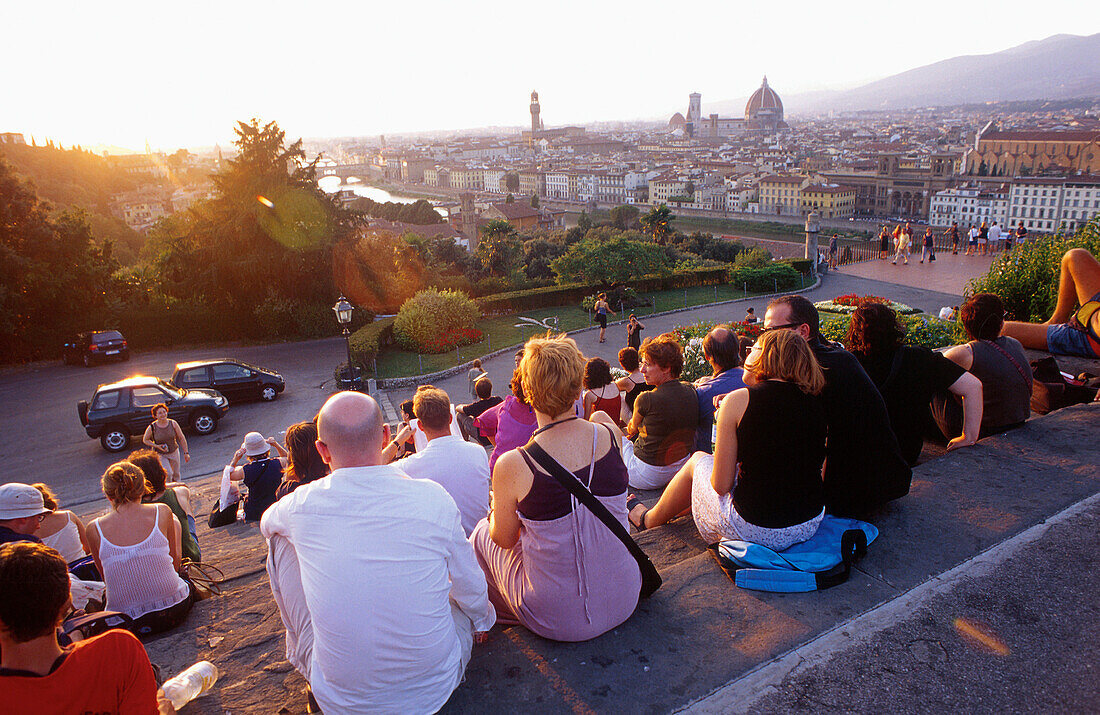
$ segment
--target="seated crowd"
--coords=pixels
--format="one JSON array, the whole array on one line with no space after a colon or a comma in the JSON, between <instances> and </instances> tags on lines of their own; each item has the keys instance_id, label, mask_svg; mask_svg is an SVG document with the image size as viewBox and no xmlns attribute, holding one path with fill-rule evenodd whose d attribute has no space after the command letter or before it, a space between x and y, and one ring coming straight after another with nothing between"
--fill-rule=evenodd
<instances>
[{"instance_id":1,"label":"seated crowd","mask_svg":"<svg viewBox=\"0 0 1100 715\"><path fill-rule=\"evenodd\" d=\"M584 642L624 623L638 606L642 577L638 562L608 520L643 531L689 513L707 545L731 538L782 550L813 537L826 514L866 519L907 492L926 437L941 440L950 451L1020 424L1028 418L1031 384L1022 345L1038 345L1037 327L1004 322L1000 298L979 293L962 304L959 314L970 341L939 353L906 344L896 314L883 304L863 304L853 314L843 347L821 337L818 312L804 296L781 296L768 305L761 334L746 353L736 330L719 324L701 342L711 374L690 384L680 380L684 352L672 332L618 352L625 377L615 380L605 359L585 357L568 336L532 338L518 355L508 394L501 400L479 364L470 374L472 403L455 406L446 392L430 385L419 386L394 435L372 397L348 391L330 397L313 420L290 426L284 444L251 431L228 465L228 479L244 484L243 521L256 521L268 544L267 571L286 632L287 659L310 684L310 696L324 712L437 711L460 683L473 651L495 624L518 624L547 639ZM168 480L161 454L145 448L106 469L101 484L112 510L86 526L43 485L6 484L0 487L0 689L25 699L36 696L35 678L69 684L100 651L113 659L111 678L127 677L126 696L157 706L147 658L131 635L108 633L62 650L55 632L71 608L65 567L90 557L106 588L106 607L130 616L129 629L140 636L171 629L185 618L196 596L184 562L201 557L188 489ZM1046 329L1044 348L1073 343L1060 326L1083 333L1078 352L1092 349L1100 311L1071 313L1075 302L1100 301L1100 268L1067 253L1058 308ZM630 488L662 491L651 508L629 492ZM13 579L37 579L33 597Z\"/></svg>"}]
</instances>

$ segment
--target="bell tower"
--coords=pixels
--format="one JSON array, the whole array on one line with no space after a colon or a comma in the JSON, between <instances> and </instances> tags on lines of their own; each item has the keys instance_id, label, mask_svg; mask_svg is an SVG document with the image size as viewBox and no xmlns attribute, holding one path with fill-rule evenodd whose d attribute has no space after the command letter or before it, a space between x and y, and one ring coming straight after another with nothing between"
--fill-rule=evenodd
<instances>
[{"instance_id":1,"label":"bell tower","mask_svg":"<svg viewBox=\"0 0 1100 715\"><path fill-rule=\"evenodd\" d=\"M537 91L532 91L530 104L531 124L532 142L534 142L534 135L541 130L540 109L539 97Z\"/></svg>"}]
</instances>

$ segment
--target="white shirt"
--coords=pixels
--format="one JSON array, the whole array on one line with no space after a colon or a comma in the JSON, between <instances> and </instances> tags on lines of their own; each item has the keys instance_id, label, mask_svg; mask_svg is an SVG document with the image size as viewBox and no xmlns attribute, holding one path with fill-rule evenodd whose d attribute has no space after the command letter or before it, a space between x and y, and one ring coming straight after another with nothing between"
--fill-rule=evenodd
<instances>
[{"instance_id":1,"label":"white shirt","mask_svg":"<svg viewBox=\"0 0 1100 715\"><path fill-rule=\"evenodd\" d=\"M444 704L463 677L461 652L450 600L470 618L476 631L488 631L495 622L495 613L488 601L485 577L462 530L458 509L446 491L435 482L407 478L398 468L390 465L339 469L327 477L302 486L267 509L260 523L265 539L280 534L292 543L298 558L304 595L312 623L314 642L310 667L311 687L324 712L435 712Z\"/></svg>"},{"instance_id":2,"label":"white shirt","mask_svg":"<svg viewBox=\"0 0 1100 715\"><path fill-rule=\"evenodd\" d=\"M454 500L459 509L463 529L468 538L477 522L488 515L491 480L486 450L479 444L467 442L459 437L450 435L430 440L424 449L399 461L394 464L411 478L431 480L441 485Z\"/></svg>"},{"instance_id":3,"label":"white shirt","mask_svg":"<svg viewBox=\"0 0 1100 715\"><path fill-rule=\"evenodd\" d=\"M988 237L990 241L996 241L1000 240L1001 236L1001 231L1000 227L996 224L995 224L989 228Z\"/></svg>"}]
</instances>

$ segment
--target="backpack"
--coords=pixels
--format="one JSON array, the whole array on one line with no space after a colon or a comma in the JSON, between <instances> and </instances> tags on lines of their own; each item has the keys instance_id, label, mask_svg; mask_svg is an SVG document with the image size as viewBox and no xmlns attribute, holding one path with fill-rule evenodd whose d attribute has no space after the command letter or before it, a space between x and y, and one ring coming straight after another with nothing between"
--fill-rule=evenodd
<instances>
[{"instance_id":1,"label":"backpack","mask_svg":"<svg viewBox=\"0 0 1100 715\"><path fill-rule=\"evenodd\" d=\"M865 522L826 514L814 536L781 552L754 543L737 540L724 540L709 548L723 570L741 588L755 590L790 593L806 592L828 588L844 582L848 579L852 564L866 553L867 547L878 535L877 527Z\"/></svg>"}]
</instances>

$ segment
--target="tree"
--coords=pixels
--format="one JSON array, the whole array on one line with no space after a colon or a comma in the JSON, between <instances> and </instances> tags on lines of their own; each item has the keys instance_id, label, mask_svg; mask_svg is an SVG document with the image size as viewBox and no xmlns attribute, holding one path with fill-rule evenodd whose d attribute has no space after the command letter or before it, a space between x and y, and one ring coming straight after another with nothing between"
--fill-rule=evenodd
<instances>
[{"instance_id":1,"label":"tree","mask_svg":"<svg viewBox=\"0 0 1100 715\"><path fill-rule=\"evenodd\" d=\"M532 194L530 201L530 205L532 208L539 209L539 198L537 194Z\"/></svg>"},{"instance_id":2,"label":"tree","mask_svg":"<svg viewBox=\"0 0 1100 715\"><path fill-rule=\"evenodd\" d=\"M504 277L510 274L519 264L522 254L522 246L516 234L516 230L508 221L498 220L492 220L481 228L477 253L484 269L489 275Z\"/></svg>"},{"instance_id":3,"label":"tree","mask_svg":"<svg viewBox=\"0 0 1100 715\"><path fill-rule=\"evenodd\" d=\"M520 180L518 174L514 172L506 172L503 178L506 190L510 193L514 193L518 191L520 187Z\"/></svg>"},{"instance_id":4,"label":"tree","mask_svg":"<svg viewBox=\"0 0 1100 715\"><path fill-rule=\"evenodd\" d=\"M653 208L640 219L643 231L657 243L663 245L672 231L671 223L675 218L667 205L662 204Z\"/></svg>"},{"instance_id":5,"label":"tree","mask_svg":"<svg viewBox=\"0 0 1100 715\"><path fill-rule=\"evenodd\" d=\"M581 229L585 233L592 228L592 222L586 211L582 210L578 218L577 227Z\"/></svg>"},{"instance_id":6,"label":"tree","mask_svg":"<svg viewBox=\"0 0 1100 715\"><path fill-rule=\"evenodd\" d=\"M634 228L634 225L638 218L639 214L637 207L630 205L621 205L611 209L609 213L611 222L614 227L620 230L626 230Z\"/></svg>"},{"instance_id":7,"label":"tree","mask_svg":"<svg viewBox=\"0 0 1100 715\"><path fill-rule=\"evenodd\" d=\"M505 202L507 204L513 204L514 202L514 197L512 193L508 193Z\"/></svg>"},{"instance_id":8,"label":"tree","mask_svg":"<svg viewBox=\"0 0 1100 715\"><path fill-rule=\"evenodd\" d=\"M628 234L615 233L607 237L600 235L608 229L600 229L590 233L579 243L572 245L565 254L551 262L551 267L557 276L559 283L592 282L607 284L625 281L647 274L666 274L672 270L674 263L666 250L651 242L632 237Z\"/></svg>"}]
</instances>

